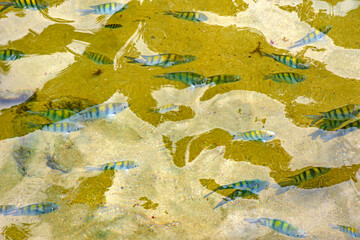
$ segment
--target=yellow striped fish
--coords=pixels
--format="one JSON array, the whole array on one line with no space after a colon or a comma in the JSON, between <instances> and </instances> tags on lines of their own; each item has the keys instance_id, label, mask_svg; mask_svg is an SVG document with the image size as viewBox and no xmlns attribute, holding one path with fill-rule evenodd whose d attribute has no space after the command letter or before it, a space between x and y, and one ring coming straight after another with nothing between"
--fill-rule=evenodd
<instances>
[{"instance_id":1,"label":"yellow striped fish","mask_svg":"<svg viewBox=\"0 0 360 240\"><path fill-rule=\"evenodd\" d=\"M221 84L228 83L236 82L241 80L241 77L239 75L227 74L223 74L221 75L216 75L208 77L206 78L208 79L206 83L208 84L217 85Z\"/></svg>"},{"instance_id":2,"label":"yellow striped fish","mask_svg":"<svg viewBox=\"0 0 360 240\"><path fill-rule=\"evenodd\" d=\"M272 58L276 61L286 65L292 68L301 69L308 69L310 68L309 64L308 64L302 60L295 57L294 57L287 55L270 54L268 53L262 52L260 46L260 42L258 46L254 51L250 52L253 53L257 52L262 56L266 56Z\"/></svg>"},{"instance_id":3,"label":"yellow striped fish","mask_svg":"<svg viewBox=\"0 0 360 240\"><path fill-rule=\"evenodd\" d=\"M125 58L129 59L128 63L139 63L144 64L140 66L156 66L166 68L175 65L191 62L197 59L195 58L197 57L190 55L182 55L170 53L168 54L151 55L149 56L141 55L142 59L125 56Z\"/></svg>"},{"instance_id":4,"label":"yellow striped fish","mask_svg":"<svg viewBox=\"0 0 360 240\"><path fill-rule=\"evenodd\" d=\"M52 121L55 122L57 122L68 118L77 113L73 111L65 109L52 109L50 110L37 112L31 111L25 111L31 115L38 115L47 118Z\"/></svg>"},{"instance_id":5,"label":"yellow striped fish","mask_svg":"<svg viewBox=\"0 0 360 240\"><path fill-rule=\"evenodd\" d=\"M160 113L162 114L170 111L175 110L179 108L179 105L172 104L168 104L163 106L162 106L158 108L154 108L153 111L153 112Z\"/></svg>"},{"instance_id":6,"label":"yellow striped fish","mask_svg":"<svg viewBox=\"0 0 360 240\"><path fill-rule=\"evenodd\" d=\"M338 230L347 234L352 237L356 238L360 238L360 234L358 230L352 227L345 226L339 225L335 225L329 224L329 226L333 229L338 229Z\"/></svg>"},{"instance_id":7,"label":"yellow striped fish","mask_svg":"<svg viewBox=\"0 0 360 240\"><path fill-rule=\"evenodd\" d=\"M15 210L16 209L18 208L14 205L0 205L0 214L6 215L7 213Z\"/></svg>"},{"instance_id":8,"label":"yellow striped fish","mask_svg":"<svg viewBox=\"0 0 360 240\"><path fill-rule=\"evenodd\" d=\"M107 65L113 64L113 60L105 56L98 53L90 52L91 51L86 51L82 54L88 57L91 60L98 64L102 64Z\"/></svg>"},{"instance_id":9,"label":"yellow striped fish","mask_svg":"<svg viewBox=\"0 0 360 240\"><path fill-rule=\"evenodd\" d=\"M306 115L306 117L314 119L312 123L309 125L311 126L315 125L317 122L323 119L334 120L351 120L345 122L341 125L338 127L341 128L345 126L345 125L358 119L357 115L360 113L360 105L356 104L350 104L345 106L331 110L327 112L321 112L320 111L321 115Z\"/></svg>"},{"instance_id":10,"label":"yellow striped fish","mask_svg":"<svg viewBox=\"0 0 360 240\"><path fill-rule=\"evenodd\" d=\"M108 118L110 120L114 118L116 114L124 110L129 107L129 103L105 103L107 104L102 104L91 107L84 110L74 115L68 119L70 122L85 121L100 119Z\"/></svg>"},{"instance_id":11,"label":"yellow striped fish","mask_svg":"<svg viewBox=\"0 0 360 240\"><path fill-rule=\"evenodd\" d=\"M258 195L249 190L243 190L239 189L226 196L228 197L223 198L223 200L213 208L213 210L217 208L222 206L231 201L233 201L240 198L245 198L251 196L256 196Z\"/></svg>"},{"instance_id":12,"label":"yellow striped fish","mask_svg":"<svg viewBox=\"0 0 360 240\"><path fill-rule=\"evenodd\" d=\"M10 2L0 2L0 5L2 5L4 6L0 11L1 12L10 7L13 6L16 8L19 8L33 10L41 10L46 8L50 5L46 2L41 0L13 0Z\"/></svg>"},{"instance_id":13,"label":"yellow striped fish","mask_svg":"<svg viewBox=\"0 0 360 240\"><path fill-rule=\"evenodd\" d=\"M80 130L83 126L78 123L69 122L63 121L65 122L59 122L47 124L43 124L27 123L30 127L35 128L39 128L39 127L44 131L53 132L64 133L68 133Z\"/></svg>"},{"instance_id":14,"label":"yellow striped fish","mask_svg":"<svg viewBox=\"0 0 360 240\"><path fill-rule=\"evenodd\" d=\"M167 11L166 10L165 15L171 15L177 18L178 18L186 20L196 22L203 22L208 20L208 17L202 13L194 12L187 12L171 11Z\"/></svg>"},{"instance_id":15,"label":"yellow striped fish","mask_svg":"<svg viewBox=\"0 0 360 240\"><path fill-rule=\"evenodd\" d=\"M290 180L288 180L280 182L277 184L281 187L277 190L276 195L278 195L287 192L291 188L297 186L298 186L303 183L317 178L327 173L331 170L331 168L319 167L313 167L315 168L311 168L304 171L299 174L292 176L286 178Z\"/></svg>"},{"instance_id":16,"label":"yellow striped fish","mask_svg":"<svg viewBox=\"0 0 360 240\"><path fill-rule=\"evenodd\" d=\"M250 131L241 133L231 133L233 136L233 140L240 140L238 139L245 141L259 141L266 142L271 140L275 138L276 136L276 134L274 132L266 130L254 130Z\"/></svg>"},{"instance_id":17,"label":"yellow striped fish","mask_svg":"<svg viewBox=\"0 0 360 240\"><path fill-rule=\"evenodd\" d=\"M60 208L59 207L57 204L49 202L40 202L42 203L33 204L7 212L5 215L20 216L30 215L32 216L36 215L40 215L52 212Z\"/></svg>"},{"instance_id":18,"label":"yellow striped fish","mask_svg":"<svg viewBox=\"0 0 360 240\"><path fill-rule=\"evenodd\" d=\"M81 9L77 11L81 12L81 16L84 16L92 13L95 14L105 14L109 15L123 11L128 8L128 5L120 3L112 2L108 3L97 5L91 6L90 5L91 9Z\"/></svg>"},{"instance_id":19,"label":"yellow striped fish","mask_svg":"<svg viewBox=\"0 0 360 240\"><path fill-rule=\"evenodd\" d=\"M115 29L120 28L123 26L120 24L107 24L103 26L105 27L103 28Z\"/></svg>"},{"instance_id":20,"label":"yellow striped fish","mask_svg":"<svg viewBox=\"0 0 360 240\"><path fill-rule=\"evenodd\" d=\"M324 119L319 125L319 129L313 133L308 136L311 136L313 140L317 138L319 136L326 142L331 140L335 138L344 136L360 128L360 120L356 120L356 121L344 124L347 120L343 121L329 120ZM330 131L335 131L333 132L328 132ZM339 127L342 126L341 128Z\"/></svg>"},{"instance_id":21,"label":"yellow striped fish","mask_svg":"<svg viewBox=\"0 0 360 240\"><path fill-rule=\"evenodd\" d=\"M281 83L295 84L301 82L305 81L307 77L301 74L290 72L285 72L283 73L279 73L267 75L264 76L264 80L266 80L270 79L276 82Z\"/></svg>"},{"instance_id":22,"label":"yellow striped fish","mask_svg":"<svg viewBox=\"0 0 360 240\"><path fill-rule=\"evenodd\" d=\"M121 161L119 162L108 163L106 164L100 165L96 167L85 167L88 171L86 172L95 171L114 170L126 170L138 167L139 165L139 164L133 161Z\"/></svg>"},{"instance_id":23,"label":"yellow striped fish","mask_svg":"<svg viewBox=\"0 0 360 240\"><path fill-rule=\"evenodd\" d=\"M4 50L0 50L0 60L5 61L13 61L21 58L25 56L26 55L22 52L17 50L9 49L2 49Z\"/></svg>"},{"instance_id":24,"label":"yellow striped fish","mask_svg":"<svg viewBox=\"0 0 360 240\"><path fill-rule=\"evenodd\" d=\"M326 25L327 26L323 26L310 33L300 40L296 42L294 42L296 43L287 49L290 49L306 45L323 39L326 35L332 28L332 26Z\"/></svg>"},{"instance_id":25,"label":"yellow striped fish","mask_svg":"<svg viewBox=\"0 0 360 240\"><path fill-rule=\"evenodd\" d=\"M164 78L167 79L181 82L190 86L201 86L206 83L207 79L207 78L200 74L193 72L174 72L170 73L166 73L163 75L157 75L156 77L160 78Z\"/></svg>"},{"instance_id":26,"label":"yellow striped fish","mask_svg":"<svg viewBox=\"0 0 360 240\"><path fill-rule=\"evenodd\" d=\"M307 237L305 231L285 221L279 219L267 218L260 218L258 219L244 219L244 221L246 221L250 223L258 223L264 226L271 228L276 231L285 235L293 237L303 238Z\"/></svg>"}]
</instances>

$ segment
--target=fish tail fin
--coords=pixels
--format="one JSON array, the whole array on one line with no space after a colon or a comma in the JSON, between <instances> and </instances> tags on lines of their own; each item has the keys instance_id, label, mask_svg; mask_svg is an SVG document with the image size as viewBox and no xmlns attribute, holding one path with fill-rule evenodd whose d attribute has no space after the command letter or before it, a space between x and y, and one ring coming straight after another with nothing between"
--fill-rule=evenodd
<instances>
[{"instance_id":1,"label":"fish tail fin","mask_svg":"<svg viewBox=\"0 0 360 240\"><path fill-rule=\"evenodd\" d=\"M165 78L167 76L165 75L155 75L156 78Z\"/></svg>"},{"instance_id":2,"label":"fish tail fin","mask_svg":"<svg viewBox=\"0 0 360 240\"><path fill-rule=\"evenodd\" d=\"M250 54L253 54L257 52L261 55L259 56L263 56L263 54L266 54L262 52L261 49L260 44L261 46L261 42L258 42L258 45L256 49L250 52Z\"/></svg>"},{"instance_id":3,"label":"fish tail fin","mask_svg":"<svg viewBox=\"0 0 360 240\"><path fill-rule=\"evenodd\" d=\"M171 15L175 16L176 14L176 13L170 10L168 11L164 11L164 14L167 15Z\"/></svg>"},{"instance_id":4,"label":"fish tail fin","mask_svg":"<svg viewBox=\"0 0 360 240\"><path fill-rule=\"evenodd\" d=\"M215 210L215 209L224 205L228 202L229 202L229 200L225 198L221 201L221 202L214 207L213 210Z\"/></svg>"},{"instance_id":5,"label":"fish tail fin","mask_svg":"<svg viewBox=\"0 0 360 240\"><path fill-rule=\"evenodd\" d=\"M30 115L39 115L39 112L31 111L25 111Z\"/></svg>"},{"instance_id":6,"label":"fish tail fin","mask_svg":"<svg viewBox=\"0 0 360 240\"><path fill-rule=\"evenodd\" d=\"M291 186L284 186L286 187L281 187L276 191L276 195L279 195L284 193L288 191L293 187Z\"/></svg>"},{"instance_id":7,"label":"fish tail fin","mask_svg":"<svg viewBox=\"0 0 360 240\"><path fill-rule=\"evenodd\" d=\"M264 75L263 73L263 80L269 80L270 79L271 80L273 76L271 75Z\"/></svg>"},{"instance_id":8,"label":"fish tail fin","mask_svg":"<svg viewBox=\"0 0 360 240\"><path fill-rule=\"evenodd\" d=\"M125 56L125 58L129 60L128 63L145 63L145 61L141 59L137 58L129 57L130 56Z\"/></svg>"},{"instance_id":9,"label":"fish tail fin","mask_svg":"<svg viewBox=\"0 0 360 240\"><path fill-rule=\"evenodd\" d=\"M39 128L43 125L39 124L33 123L27 122L26 124L31 128Z\"/></svg>"},{"instance_id":10,"label":"fish tail fin","mask_svg":"<svg viewBox=\"0 0 360 240\"><path fill-rule=\"evenodd\" d=\"M328 225L333 229L339 229L339 226L331 224Z\"/></svg>"},{"instance_id":11,"label":"fish tail fin","mask_svg":"<svg viewBox=\"0 0 360 240\"><path fill-rule=\"evenodd\" d=\"M251 223L257 223L261 221L258 219L249 218L245 218L244 221Z\"/></svg>"},{"instance_id":12,"label":"fish tail fin","mask_svg":"<svg viewBox=\"0 0 360 240\"><path fill-rule=\"evenodd\" d=\"M309 118L313 119L312 124L311 122L310 126L314 126L317 122L321 120L323 117L322 115L304 115L308 118Z\"/></svg>"},{"instance_id":13,"label":"fish tail fin","mask_svg":"<svg viewBox=\"0 0 360 240\"><path fill-rule=\"evenodd\" d=\"M98 169L97 167L84 167L87 171L85 172L89 172L94 171Z\"/></svg>"},{"instance_id":14,"label":"fish tail fin","mask_svg":"<svg viewBox=\"0 0 360 240\"><path fill-rule=\"evenodd\" d=\"M315 140L319 135L322 139L325 135L325 131L321 129L316 130L314 133L307 135L310 136L312 137L312 140Z\"/></svg>"},{"instance_id":15,"label":"fish tail fin","mask_svg":"<svg viewBox=\"0 0 360 240\"><path fill-rule=\"evenodd\" d=\"M0 11L1 12L14 5L13 3L9 2L0 2L0 5L3 6L4 6Z\"/></svg>"},{"instance_id":16,"label":"fish tail fin","mask_svg":"<svg viewBox=\"0 0 360 240\"><path fill-rule=\"evenodd\" d=\"M214 193L216 192L214 191L213 191L209 193L202 198L205 198Z\"/></svg>"},{"instance_id":17,"label":"fish tail fin","mask_svg":"<svg viewBox=\"0 0 360 240\"><path fill-rule=\"evenodd\" d=\"M94 9L78 9L77 11L81 13L80 16L83 16L88 15L94 12Z\"/></svg>"}]
</instances>

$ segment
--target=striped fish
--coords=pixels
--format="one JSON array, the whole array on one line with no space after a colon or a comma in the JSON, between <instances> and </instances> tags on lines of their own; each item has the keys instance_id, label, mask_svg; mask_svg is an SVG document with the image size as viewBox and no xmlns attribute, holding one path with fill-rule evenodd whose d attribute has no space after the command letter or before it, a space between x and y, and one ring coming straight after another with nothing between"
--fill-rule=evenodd
<instances>
[{"instance_id":1,"label":"striped fish","mask_svg":"<svg viewBox=\"0 0 360 240\"><path fill-rule=\"evenodd\" d=\"M300 40L296 42L294 42L296 43L287 49L290 49L302 46L313 43L317 41L322 40L326 35L332 28L332 26L326 25L327 26L323 26L310 33Z\"/></svg>"},{"instance_id":2,"label":"striped fish","mask_svg":"<svg viewBox=\"0 0 360 240\"><path fill-rule=\"evenodd\" d=\"M295 84L301 82L305 81L307 77L301 74L290 72L282 72L284 73L279 73L267 75L264 76L264 80L266 80L270 79L276 82L281 83Z\"/></svg>"},{"instance_id":3,"label":"striped fish","mask_svg":"<svg viewBox=\"0 0 360 240\"><path fill-rule=\"evenodd\" d=\"M179 105L172 104L168 104L163 106L162 106L158 108L154 108L153 111L153 112L160 113L162 114L170 111L175 110L179 108Z\"/></svg>"},{"instance_id":4,"label":"striped fish","mask_svg":"<svg viewBox=\"0 0 360 240\"><path fill-rule=\"evenodd\" d=\"M271 228L276 231L285 235L293 237L303 238L307 237L305 231L285 221L279 219L267 218L260 218L258 219L243 219L246 221L250 223L258 223L264 226Z\"/></svg>"},{"instance_id":5,"label":"striped fish","mask_svg":"<svg viewBox=\"0 0 360 240\"><path fill-rule=\"evenodd\" d=\"M52 132L64 133L68 133L80 130L83 126L78 123L69 122L63 121L65 122L59 122L47 124L43 124L27 123L30 127L40 127L43 131Z\"/></svg>"},{"instance_id":6,"label":"striped fish","mask_svg":"<svg viewBox=\"0 0 360 240\"><path fill-rule=\"evenodd\" d=\"M356 238L360 238L360 234L358 230L352 227L345 226L339 225L335 225L329 224L329 226L333 229L338 229L338 230L347 234L352 237Z\"/></svg>"},{"instance_id":7,"label":"striped fish","mask_svg":"<svg viewBox=\"0 0 360 240\"><path fill-rule=\"evenodd\" d=\"M92 13L95 14L104 14L109 15L123 11L128 8L128 5L120 3L112 2L108 3L97 5L91 6L90 5L91 9L81 9L77 11L81 12L81 16L84 16Z\"/></svg>"},{"instance_id":8,"label":"striped fish","mask_svg":"<svg viewBox=\"0 0 360 240\"><path fill-rule=\"evenodd\" d=\"M257 52L262 56L266 56L274 59L274 60L286 65L292 68L301 69L309 69L310 67L307 63L302 60L288 55L284 55L272 54L266 53L260 50L260 41L259 44L257 48L253 51L250 53L254 53Z\"/></svg>"},{"instance_id":9,"label":"striped fish","mask_svg":"<svg viewBox=\"0 0 360 240\"><path fill-rule=\"evenodd\" d=\"M245 198L250 196L254 196L258 195L248 190L243 190L239 189L226 196L228 197L223 198L223 200L213 208L213 210L224 205L229 202L233 201L240 198Z\"/></svg>"},{"instance_id":10,"label":"striped fish","mask_svg":"<svg viewBox=\"0 0 360 240\"><path fill-rule=\"evenodd\" d=\"M107 24L103 26L105 27L103 28L115 29L120 28L123 26L120 24Z\"/></svg>"},{"instance_id":11,"label":"striped fish","mask_svg":"<svg viewBox=\"0 0 360 240\"><path fill-rule=\"evenodd\" d=\"M1 12L10 7L13 6L16 8L19 8L33 10L42 10L48 7L49 5L48 3L41 0L13 0L10 2L0 2L0 5L2 5L4 6L0 11Z\"/></svg>"},{"instance_id":12,"label":"striped fish","mask_svg":"<svg viewBox=\"0 0 360 240\"><path fill-rule=\"evenodd\" d=\"M113 60L105 56L98 53L90 52L91 51L86 51L82 54L86 56L91 60L98 64L110 65L114 63Z\"/></svg>"},{"instance_id":13,"label":"striped fish","mask_svg":"<svg viewBox=\"0 0 360 240\"><path fill-rule=\"evenodd\" d=\"M313 167L315 168L311 168L304 171L299 174L289 177L286 178L290 180L288 180L280 182L277 184L281 187L277 190L276 195L278 195L286 192L292 187L298 186L303 183L317 178L327 173L331 170L331 168L319 167Z\"/></svg>"},{"instance_id":14,"label":"striped fish","mask_svg":"<svg viewBox=\"0 0 360 240\"><path fill-rule=\"evenodd\" d=\"M311 136L313 140L317 138L320 134L322 140L323 139L326 142L331 140L335 138L344 136L360 128L360 120L357 120L353 122L348 123L340 128L340 126L344 124L347 120L343 121L327 120L323 120L322 123L323 123L318 130L308 136ZM326 131L334 131L332 132L324 132Z\"/></svg>"},{"instance_id":15,"label":"striped fish","mask_svg":"<svg viewBox=\"0 0 360 240\"><path fill-rule=\"evenodd\" d=\"M208 17L202 13L194 12L187 12L171 11L167 11L166 10L165 15L171 15L177 18L178 18L186 20L196 22L203 22L208 20Z\"/></svg>"},{"instance_id":16,"label":"striped fish","mask_svg":"<svg viewBox=\"0 0 360 240\"><path fill-rule=\"evenodd\" d=\"M314 119L312 123L309 125L311 126L315 125L317 122L323 119L334 120L351 120L345 122L338 127L338 128L342 128L343 127L349 123L358 119L357 115L360 113L360 105L356 104L350 104L345 106L331 110L327 112L321 112L320 111L321 115L306 115L306 117Z\"/></svg>"},{"instance_id":17,"label":"striped fish","mask_svg":"<svg viewBox=\"0 0 360 240\"><path fill-rule=\"evenodd\" d=\"M13 61L21 58L25 56L26 55L22 52L17 50L9 49L2 49L4 50L0 50L0 60L5 61Z\"/></svg>"},{"instance_id":18,"label":"striped fish","mask_svg":"<svg viewBox=\"0 0 360 240\"><path fill-rule=\"evenodd\" d=\"M49 202L40 202L42 203L33 204L7 212L5 215L20 216L30 215L32 216L36 215L40 215L53 212L54 211L60 208L59 207L57 204Z\"/></svg>"},{"instance_id":19,"label":"striped fish","mask_svg":"<svg viewBox=\"0 0 360 240\"><path fill-rule=\"evenodd\" d=\"M241 80L241 77L239 75L227 74L223 74L221 75L216 75L208 77L207 78L207 84L212 84L210 83L217 85L221 84L228 83L236 82Z\"/></svg>"},{"instance_id":20,"label":"striped fish","mask_svg":"<svg viewBox=\"0 0 360 240\"><path fill-rule=\"evenodd\" d=\"M0 214L6 215L7 213L15 210L16 209L18 208L14 205L0 205Z\"/></svg>"},{"instance_id":21,"label":"striped fish","mask_svg":"<svg viewBox=\"0 0 360 240\"><path fill-rule=\"evenodd\" d=\"M130 104L126 103L105 103L107 104L102 104L91 107L84 110L74 115L68 119L71 122L85 121L101 119L107 118L111 120L112 119L114 118L116 114L128 108Z\"/></svg>"},{"instance_id":22,"label":"striped fish","mask_svg":"<svg viewBox=\"0 0 360 240\"><path fill-rule=\"evenodd\" d=\"M233 140L240 140L238 139L245 141L259 141L266 142L271 140L275 138L276 136L276 134L274 132L266 130L254 130L246 132L232 134L233 136Z\"/></svg>"},{"instance_id":23,"label":"striped fish","mask_svg":"<svg viewBox=\"0 0 360 240\"><path fill-rule=\"evenodd\" d=\"M168 54L151 55L149 56L141 55L142 59L125 56L125 58L129 59L128 63L139 63L144 64L140 66L156 66L166 68L175 65L191 62L197 59L195 58L197 57L190 55L182 55L170 53Z\"/></svg>"},{"instance_id":24,"label":"striped fish","mask_svg":"<svg viewBox=\"0 0 360 240\"><path fill-rule=\"evenodd\" d=\"M114 170L126 170L138 167L139 165L140 164L133 162L135 161L121 161L119 162L108 163L106 164L100 165L96 167L84 167L88 170L87 172L93 171L97 171Z\"/></svg>"},{"instance_id":25,"label":"striped fish","mask_svg":"<svg viewBox=\"0 0 360 240\"><path fill-rule=\"evenodd\" d=\"M204 84L207 82L207 78L202 75L192 72L174 72L170 73L166 73L163 75L157 75L156 77L160 78L164 78L167 79L181 82L190 86L199 86Z\"/></svg>"},{"instance_id":26,"label":"striped fish","mask_svg":"<svg viewBox=\"0 0 360 240\"><path fill-rule=\"evenodd\" d=\"M65 109L52 109L50 110L37 112L33 111L25 111L31 115L38 115L47 118L52 121L55 122L57 122L68 118L77 113L73 111Z\"/></svg>"},{"instance_id":27,"label":"striped fish","mask_svg":"<svg viewBox=\"0 0 360 240\"><path fill-rule=\"evenodd\" d=\"M253 179L255 180L245 180L233 183L227 185L223 185L216 188L213 191L203 197L205 198L219 190L229 189L233 189L246 190L251 191L251 192L256 194L263 190L267 188L270 184L268 181L264 181L257 179Z\"/></svg>"}]
</instances>

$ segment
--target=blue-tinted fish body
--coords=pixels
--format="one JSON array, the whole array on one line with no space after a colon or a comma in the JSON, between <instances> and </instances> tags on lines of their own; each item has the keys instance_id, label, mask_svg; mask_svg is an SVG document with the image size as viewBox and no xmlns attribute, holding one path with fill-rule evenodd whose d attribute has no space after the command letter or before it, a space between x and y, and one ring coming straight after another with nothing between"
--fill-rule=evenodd
<instances>
[{"instance_id":1,"label":"blue-tinted fish body","mask_svg":"<svg viewBox=\"0 0 360 240\"><path fill-rule=\"evenodd\" d=\"M250 131L241 133L233 134L233 140L253 141L259 141L266 142L271 140L275 138L276 136L276 134L274 132L266 130L254 130Z\"/></svg>"},{"instance_id":2,"label":"blue-tinted fish body","mask_svg":"<svg viewBox=\"0 0 360 240\"><path fill-rule=\"evenodd\" d=\"M257 194L261 191L267 188L270 184L268 181L264 181L257 179L253 179L255 180L245 180L233 183L227 185L223 185L216 188L213 191L203 197L205 198L212 194L213 193L219 190L229 189L233 189L246 190L250 191L253 193Z\"/></svg>"},{"instance_id":3,"label":"blue-tinted fish body","mask_svg":"<svg viewBox=\"0 0 360 240\"><path fill-rule=\"evenodd\" d=\"M335 225L329 224L330 227L334 229L338 229L338 230L347 234L352 237L356 238L360 238L360 234L358 230L352 227L345 226L339 225Z\"/></svg>"},{"instance_id":4,"label":"blue-tinted fish body","mask_svg":"<svg viewBox=\"0 0 360 240\"><path fill-rule=\"evenodd\" d=\"M285 221L279 219L265 218L260 218L258 219L243 219L246 221L250 223L258 223L264 226L271 228L276 231L283 234L288 236L302 238L306 237L306 235L305 231Z\"/></svg>"},{"instance_id":5,"label":"blue-tinted fish body","mask_svg":"<svg viewBox=\"0 0 360 240\"><path fill-rule=\"evenodd\" d=\"M32 215L40 215L52 212L60 208L59 207L57 204L49 202L40 202L42 203L33 204L7 212L5 215L19 216Z\"/></svg>"},{"instance_id":6,"label":"blue-tinted fish body","mask_svg":"<svg viewBox=\"0 0 360 240\"><path fill-rule=\"evenodd\" d=\"M236 82L241 80L241 77L239 75L229 74L223 74L221 75L216 75L208 77L207 78L207 82L205 83L210 84L217 85L221 84L228 83Z\"/></svg>"},{"instance_id":7,"label":"blue-tinted fish body","mask_svg":"<svg viewBox=\"0 0 360 240\"><path fill-rule=\"evenodd\" d=\"M182 55L170 53L168 54L151 55L147 56L143 55L140 56L144 59L138 58L136 58L125 56L125 58L129 59L128 63L140 63L144 64L141 66L156 66L165 68L180 64L191 62L197 59L195 58L197 57L190 55Z\"/></svg>"},{"instance_id":8,"label":"blue-tinted fish body","mask_svg":"<svg viewBox=\"0 0 360 240\"><path fill-rule=\"evenodd\" d=\"M170 111L175 110L179 108L179 105L172 104L169 104L162 106L158 108L154 108L153 112L160 113L162 114Z\"/></svg>"},{"instance_id":9,"label":"blue-tinted fish body","mask_svg":"<svg viewBox=\"0 0 360 240\"><path fill-rule=\"evenodd\" d=\"M207 83L207 78L200 74L192 72L173 72L171 73L166 73L163 75L158 75L155 77L164 78L170 80L178 81L188 85L191 86L201 86Z\"/></svg>"},{"instance_id":10,"label":"blue-tinted fish body","mask_svg":"<svg viewBox=\"0 0 360 240\"><path fill-rule=\"evenodd\" d=\"M196 12L187 12L171 11L167 11L166 10L165 15L171 15L177 18L183 19L186 20L196 22L203 22L208 20L208 18L205 14Z\"/></svg>"},{"instance_id":11,"label":"blue-tinted fish body","mask_svg":"<svg viewBox=\"0 0 360 240\"><path fill-rule=\"evenodd\" d=\"M132 161L122 161L118 162L109 163L101 165L100 165L96 167L85 167L88 171L86 172L92 171L96 171L115 170L126 170L134 168L139 166L136 162Z\"/></svg>"},{"instance_id":12,"label":"blue-tinted fish body","mask_svg":"<svg viewBox=\"0 0 360 240\"><path fill-rule=\"evenodd\" d=\"M83 9L77 10L82 13L81 16L84 16L92 13L95 14L103 14L110 15L119 12L124 11L127 7L128 9L128 5L120 3L112 2L108 3L97 5L91 6L90 5L91 9Z\"/></svg>"},{"instance_id":13,"label":"blue-tinted fish body","mask_svg":"<svg viewBox=\"0 0 360 240\"><path fill-rule=\"evenodd\" d=\"M89 59L98 64L106 65L110 65L114 63L113 60L104 55L101 54L88 51L86 51L82 54L88 57Z\"/></svg>"},{"instance_id":14,"label":"blue-tinted fish body","mask_svg":"<svg viewBox=\"0 0 360 240\"><path fill-rule=\"evenodd\" d=\"M0 214L6 215L7 213L13 211L17 209L18 208L14 205L0 205Z\"/></svg>"},{"instance_id":15,"label":"blue-tinted fish body","mask_svg":"<svg viewBox=\"0 0 360 240\"><path fill-rule=\"evenodd\" d=\"M63 121L54 123L46 124L41 124L29 123L27 124L31 127L35 127L39 128L40 127L43 131L52 132L64 133L68 133L80 130L83 126L78 123L70 122L69 122L65 120Z\"/></svg>"},{"instance_id":16,"label":"blue-tinted fish body","mask_svg":"<svg viewBox=\"0 0 360 240\"><path fill-rule=\"evenodd\" d=\"M42 10L48 7L49 5L48 3L41 0L13 0L10 2L0 2L0 6L1 5L5 6L0 10L0 13L9 7L14 6L15 8L19 8L33 10Z\"/></svg>"},{"instance_id":17,"label":"blue-tinted fish body","mask_svg":"<svg viewBox=\"0 0 360 240\"><path fill-rule=\"evenodd\" d=\"M102 119L106 118L111 119L118 113L124 110L129 107L129 103L105 103L107 104L102 104L91 107L84 110L74 115L68 119L70 122L81 121L86 121L93 120Z\"/></svg>"},{"instance_id":18,"label":"blue-tinted fish body","mask_svg":"<svg viewBox=\"0 0 360 240\"><path fill-rule=\"evenodd\" d=\"M229 202L233 201L240 198L243 198L251 196L255 196L258 195L248 190L242 190L238 189L230 194L225 198L223 198L223 200L213 208L213 210L224 205Z\"/></svg>"},{"instance_id":19,"label":"blue-tinted fish body","mask_svg":"<svg viewBox=\"0 0 360 240\"><path fill-rule=\"evenodd\" d=\"M302 46L313 43L317 41L322 40L330 30L331 30L332 26L324 26L310 33L300 40L296 42L295 43L293 46L289 47L289 49Z\"/></svg>"},{"instance_id":20,"label":"blue-tinted fish body","mask_svg":"<svg viewBox=\"0 0 360 240\"><path fill-rule=\"evenodd\" d=\"M2 49L4 50L0 50L0 60L5 61L13 61L21 58L25 56L26 55L22 52L17 50L9 49Z\"/></svg>"}]
</instances>

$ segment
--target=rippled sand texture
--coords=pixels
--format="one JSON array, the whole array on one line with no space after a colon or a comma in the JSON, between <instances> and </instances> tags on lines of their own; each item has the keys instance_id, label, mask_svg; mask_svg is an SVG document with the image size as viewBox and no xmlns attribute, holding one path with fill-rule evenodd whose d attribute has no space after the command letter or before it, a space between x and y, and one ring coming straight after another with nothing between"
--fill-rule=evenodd
<instances>
[{"instance_id":1,"label":"rippled sand texture","mask_svg":"<svg viewBox=\"0 0 360 240\"><path fill-rule=\"evenodd\" d=\"M360 186L358 182L360 130L327 142L307 136L316 130L305 116L333 109L351 103L360 104L360 29L358 24L360 17L360 1L294 1L272 0L244 1L233 0L213 1L130 1L128 9L112 16L87 15L82 17L77 10L108 1L63 1L53 0L44 14L37 11L10 8L0 14L0 49L12 48L23 51L28 57L10 62L0 62L0 123L0 205L8 204L22 206L44 201L57 203L60 207L57 211L39 216L0 216L0 233L4 239L284 239L290 238L263 226L247 223L242 219L266 217L283 219L305 230L309 239L349 239L346 234L329 228L328 224L338 224L360 228ZM84 128L65 137L61 134L38 131L31 132L25 122L46 122L43 118L26 115L26 110L45 110L51 106L60 108L64 102L70 102L82 109L105 102L126 102L131 107L118 114L112 122L102 120L86 123ZM218 186L256 177L274 184L285 177L297 174L309 167L333 167L329 173L301 187L277 196L273 187L262 191L259 196L241 199L212 210L230 191L219 191L205 199L202 197ZM243 79L238 82L190 90L182 83L154 77L166 72L193 71L206 76L221 74L238 74ZM128 63L124 56L134 56L170 53L195 55L198 60L164 69ZM297 56L312 65L308 70L294 70L269 58L249 53L257 47L259 41L264 52ZM276 132L276 139L268 143L233 141L229 132L242 132L262 128ZM288 47L316 28L325 25L332 25L332 29L324 40L288 51ZM141 166L125 171L86 172L84 166L93 166L121 160L136 161ZM304 74L309 78L295 86L263 80L263 75L288 71ZM210 19L203 23L194 23L162 14L169 10L202 12ZM100 53L114 59L114 65L98 65L81 54L86 50ZM162 114L151 112L152 108L172 103L180 105L179 110ZM46 164L46 153L53 154L55 161L71 173L65 173L52 169ZM108 23L122 24L120 29L106 29L101 26ZM22 93L29 95L20 99Z\"/></svg>"}]
</instances>

